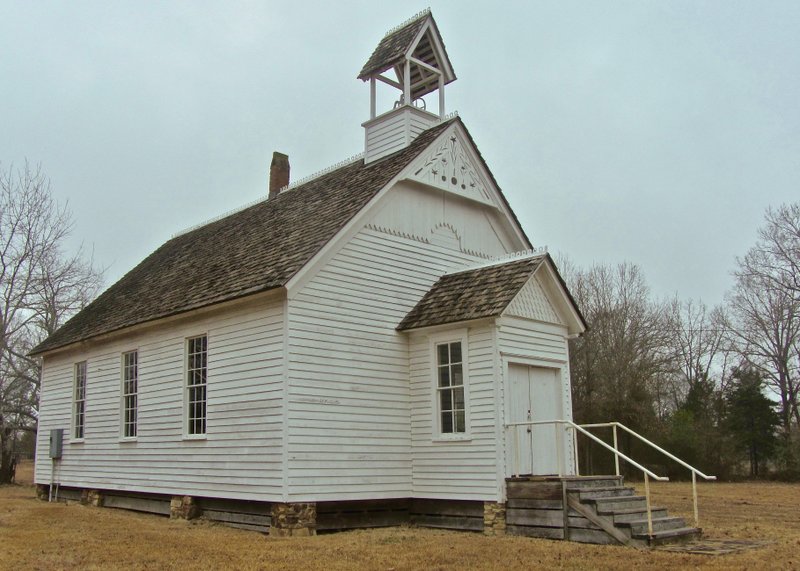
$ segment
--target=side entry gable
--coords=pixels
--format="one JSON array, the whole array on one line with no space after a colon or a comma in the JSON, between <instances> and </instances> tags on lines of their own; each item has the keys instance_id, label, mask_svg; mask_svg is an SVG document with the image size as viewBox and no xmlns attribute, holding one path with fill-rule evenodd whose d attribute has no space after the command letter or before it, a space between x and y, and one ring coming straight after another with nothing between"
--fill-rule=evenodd
<instances>
[{"instance_id":1,"label":"side entry gable","mask_svg":"<svg viewBox=\"0 0 800 571\"><path fill-rule=\"evenodd\" d=\"M570 336L576 336L585 332L587 328L586 324L572 297L548 255L546 255L543 263L539 266L525 285L512 300L502 314L566 326Z\"/></svg>"}]
</instances>

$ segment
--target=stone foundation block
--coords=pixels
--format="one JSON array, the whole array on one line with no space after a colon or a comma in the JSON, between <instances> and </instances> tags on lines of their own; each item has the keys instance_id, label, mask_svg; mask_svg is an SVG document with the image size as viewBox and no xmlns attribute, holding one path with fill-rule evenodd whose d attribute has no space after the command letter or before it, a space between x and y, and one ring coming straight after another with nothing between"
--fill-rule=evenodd
<instances>
[{"instance_id":1,"label":"stone foundation block","mask_svg":"<svg viewBox=\"0 0 800 571\"><path fill-rule=\"evenodd\" d=\"M271 507L271 517L270 536L285 537L290 536L295 537L316 535L316 503L274 503Z\"/></svg>"},{"instance_id":2,"label":"stone foundation block","mask_svg":"<svg viewBox=\"0 0 800 571\"><path fill-rule=\"evenodd\" d=\"M172 496L170 503L170 519L179 519L190 520L199 516L201 512L199 505L197 503L195 498L191 496Z\"/></svg>"},{"instance_id":3,"label":"stone foundation block","mask_svg":"<svg viewBox=\"0 0 800 571\"><path fill-rule=\"evenodd\" d=\"M96 507L103 507L103 498L102 494L99 490L95 490L83 489L81 492L81 505L90 505Z\"/></svg>"},{"instance_id":4,"label":"stone foundation block","mask_svg":"<svg viewBox=\"0 0 800 571\"><path fill-rule=\"evenodd\" d=\"M43 501L48 501L49 497L49 486L44 484L36 484L36 499Z\"/></svg>"},{"instance_id":5,"label":"stone foundation block","mask_svg":"<svg viewBox=\"0 0 800 571\"><path fill-rule=\"evenodd\" d=\"M504 535L506 532L506 507L504 503L492 502L484 502L484 535Z\"/></svg>"}]
</instances>

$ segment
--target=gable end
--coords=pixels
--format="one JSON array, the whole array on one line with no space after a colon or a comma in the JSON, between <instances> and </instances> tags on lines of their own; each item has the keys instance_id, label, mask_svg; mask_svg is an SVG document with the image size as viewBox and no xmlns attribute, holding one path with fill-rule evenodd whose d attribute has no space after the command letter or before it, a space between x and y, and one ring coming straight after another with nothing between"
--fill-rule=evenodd
<instances>
[{"instance_id":1,"label":"gable end","mask_svg":"<svg viewBox=\"0 0 800 571\"><path fill-rule=\"evenodd\" d=\"M504 315L519 317L550 323L565 325L565 320L560 316L551 303L540 282L539 278L534 274L511 302L504 313Z\"/></svg>"}]
</instances>

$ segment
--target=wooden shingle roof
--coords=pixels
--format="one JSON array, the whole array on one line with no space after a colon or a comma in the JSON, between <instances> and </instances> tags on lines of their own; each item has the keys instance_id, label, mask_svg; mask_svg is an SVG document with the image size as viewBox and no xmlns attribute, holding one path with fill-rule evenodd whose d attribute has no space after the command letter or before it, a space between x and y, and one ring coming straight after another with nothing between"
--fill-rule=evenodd
<instances>
[{"instance_id":1,"label":"wooden shingle roof","mask_svg":"<svg viewBox=\"0 0 800 571\"><path fill-rule=\"evenodd\" d=\"M120 329L283 286L385 186L457 118L442 123L421 134L405 149L368 165L359 160L257 204L169 240L34 349L31 354L38 354Z\"/></svg>"},{"instance_id":2,"label":"wooden shingle roof","mask_svg":"<svg viewBox=\"0 0 800 571\"><path fill-rule=\"evenodd\" d=\"M439 279L396 328L401 331L424 327L454 323L483 318L499 316L544 261L546 255L537 256L444 275Z\"/></svg>"},{"instance_id":3,"label":"wooden shingle roof","mask_svg":"<svg viewBox=\"0 0 800 571\"><path fill-rule=\"evenodd\" d=\"M426 11L414 18L397 29L387 34L378 45L358 75L358 79L365 79L375 73L383 72L401 62L428 18L431 13Z\"/></svg>"}]
</instances>

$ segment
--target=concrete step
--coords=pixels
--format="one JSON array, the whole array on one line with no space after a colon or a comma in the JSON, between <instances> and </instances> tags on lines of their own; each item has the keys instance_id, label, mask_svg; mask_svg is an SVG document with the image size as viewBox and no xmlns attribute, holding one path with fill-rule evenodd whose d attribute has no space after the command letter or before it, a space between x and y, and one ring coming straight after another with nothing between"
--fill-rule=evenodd
<instances>
[{"instance_id":1,"label":"concrete step","mask_svg":"<svg viewBox=\"0 0 800 571\"><path fill-rule=\"evenodd\" d=\"M568 488L567 491L571 493L579 494L580 500L585 500L608 497L612 497L631 496L635 494L635 490L632 488L620 486L595 486L597 487L585 488Z\"/></svg>"},{"instance_id":2,"label":"concrete step","mask_svg":"<svg viewBox=\"0 0 800 571\"><path fill-rule=\"evenodd\" d=\"M645 533L632 535L632 539L641 545L650 547L658 545L681 543L689 542L699 538L702 534L702 529L693 527L682 527L673 529L660 531L654 531L653 536L649 536Z\"/></svg>"},{"instance_id":3,"label":"concrete step","mask_svg":"<svg viewBox=\"0 0 800 571\"><path fill-rule=\"evenodd\" d=\"M653 532L678 529L687 527L684 519L680 517L652 517ZM646 518L638 520L616 523L615 526L626 531L631 537L645 535L648 533L648 523Z\"/></svg>"}]
</instances>

